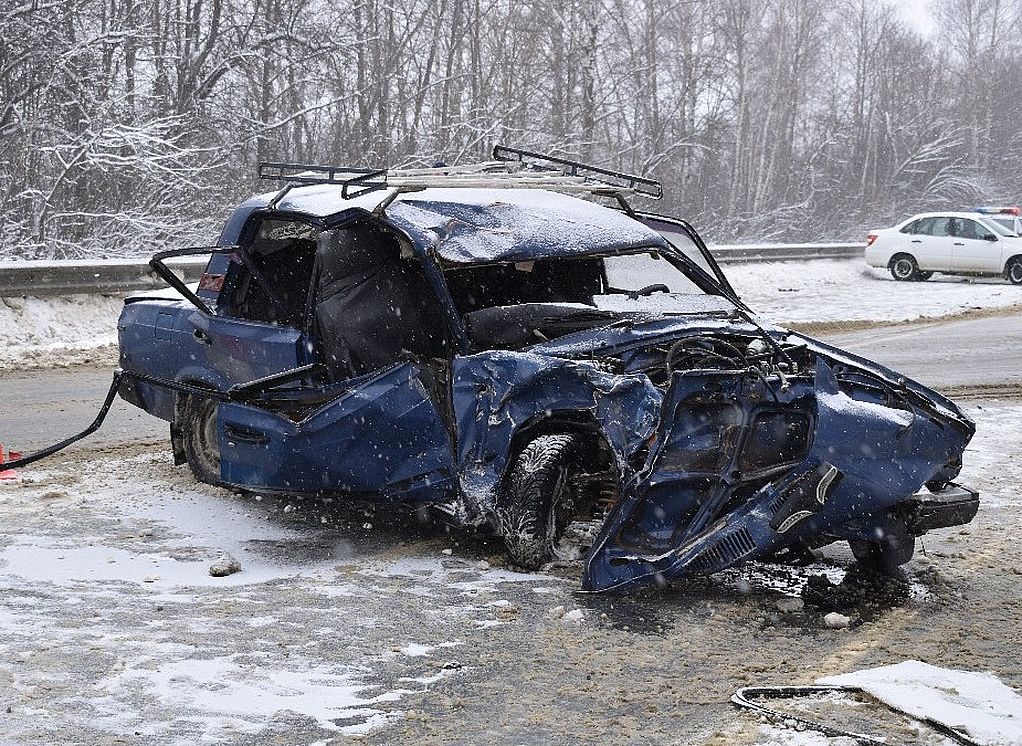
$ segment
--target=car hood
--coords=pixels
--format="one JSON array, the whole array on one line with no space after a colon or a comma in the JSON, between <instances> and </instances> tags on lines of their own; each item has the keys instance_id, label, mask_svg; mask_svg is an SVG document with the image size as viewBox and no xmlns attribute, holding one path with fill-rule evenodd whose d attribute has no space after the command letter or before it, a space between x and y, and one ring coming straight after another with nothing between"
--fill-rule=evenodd
<instances>
[{"instance_id":1,"label":"car hood","mask_svg":"<svg viewBox=\"0 0 1022 746\"><path fill-rule=\"evenodd\" d=\"M626 318L612 324L572 334L531 346L527 351L535 354L576 359L618 358L632 351L686 337L711 334L718 335L760 336L767 334L778 343L801 345L816 356L822 357L830 366L843 366L861 371L926 402L940 414L960 423L966 428L975 429L972 420L953 402L937 392L885 366L816 339L730 308L731 312L713 308L691 314L666 316L650 315Z\"/></svg>"}]
</instances>

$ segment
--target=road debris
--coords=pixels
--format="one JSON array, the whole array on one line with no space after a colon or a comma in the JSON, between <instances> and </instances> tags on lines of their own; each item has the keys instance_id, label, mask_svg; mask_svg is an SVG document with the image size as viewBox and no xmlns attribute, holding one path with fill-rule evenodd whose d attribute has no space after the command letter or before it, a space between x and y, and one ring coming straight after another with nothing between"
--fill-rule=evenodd
<instances>
[{"instance_id":1,"label":"road debris","mask_svg":"<svg viewBox=\"0 0 1022 746\"><path fill-rule=\"evenodd\" d=\"M212 563L209 568L209 574L214 577L225 577L241 571L242 567L240 562L232 554L223 551L219 556L217 560Z\"/></svg>"},{"instance_id":2,"label":"road debris","mask_svg":"<svg viewBox=\"0 0 1022 746\"><path fill-rule=\"evenodd\" d=\"M837 612L830 612L824 618L824 623L827 628L834 629L842 629L847 628L850 624L851 620L849 617Z\"/></svg>"}]
</instances>

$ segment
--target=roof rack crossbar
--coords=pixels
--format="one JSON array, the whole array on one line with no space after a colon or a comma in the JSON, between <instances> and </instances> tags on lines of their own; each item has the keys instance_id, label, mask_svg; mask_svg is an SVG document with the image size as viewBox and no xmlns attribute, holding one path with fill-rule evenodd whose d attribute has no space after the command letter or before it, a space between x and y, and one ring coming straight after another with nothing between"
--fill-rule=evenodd
<instances>
[{"instance_id":1,"label":"roof rack crossbar","mask_svg":"<svg viewBox=\"0 0 1022 746\"><path fill-rule=\"evenodd\" d=\"M516 148L497 145L493 151L493 160L472 164L426 168L387 169L281 162L260 162L258 170L258 178L287 182L268 203L273 210L293 188L329 184L342 186L342 199L347 200L375 190L393 188L403 191L413 191L430 187L501 188L520 187L553 189L563 192L613 197L621 201L625 193L636 193L658 199L663 195L660 181L646 177L625 173Z\"/></svg>"},{"instance_id":2,"label":"roof rack crossbar","mask_svg":"<svg viewBox=\"0 0 1022 746\"><path fill-rule=\"evenodd\" d=\"M545 164L554 165L563 175L582 177L593 175L614 179L622 183L617 185L655 199L660 199L663 195L662 185L658 180L634 174L616 171L575 161L508 146L494 145L492 157L498 161L513 161L525 164L527 159L534 166ZM604 183L596 186L604 188L616 185Z\"/></svg>"}]
</instances>

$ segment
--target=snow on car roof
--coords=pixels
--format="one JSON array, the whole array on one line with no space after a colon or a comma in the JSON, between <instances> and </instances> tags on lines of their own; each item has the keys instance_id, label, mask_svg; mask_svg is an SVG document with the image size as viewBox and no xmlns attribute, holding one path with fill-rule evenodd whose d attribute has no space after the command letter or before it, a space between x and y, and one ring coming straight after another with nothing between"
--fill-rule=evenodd
<instances>
[{"instance_id":1,"label":"snow on car roof","mask_svg":"<svg viewBox=\"0 0 1022 746\"><path fill-rule=\"evenodd\" d=\"M490 263L534 260L546 257L593 254L649 248L670 248L665 240L653 230L622 213L578 198L541 189L436 188L400 194L386 210L386 217L390 224L408 234L422 250L433 249L444 260L451 263ZM351 208L371 211L391 194L390 190L365 193L348 200L341 199L341 186L323 185L293 189L280 200L277 209L319 218L339 213ZM253 198L238 208L221 238L223 244L235 243L240 236L242 225L252 212L268 205L274 194L270 193Z\"/></svg>"}]
</instances>

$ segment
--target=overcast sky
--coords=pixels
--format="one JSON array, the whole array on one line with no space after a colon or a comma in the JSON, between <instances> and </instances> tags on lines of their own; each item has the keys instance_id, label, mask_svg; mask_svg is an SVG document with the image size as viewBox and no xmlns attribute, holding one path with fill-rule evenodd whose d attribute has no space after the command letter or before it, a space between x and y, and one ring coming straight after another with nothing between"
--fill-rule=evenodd
<instances>
[{"instance_id":1,"label":"overcast sky","mask_svg":"<svg viewBox=\"0 0 1022 746\"><path fill-rule=\"evenodd\" d=\"M928 35L932 33L934 29L933 15L931 7L931 0L896 0L895 5L904 18L908 22L922 33Z\"/></svg>"}]
</instances>

